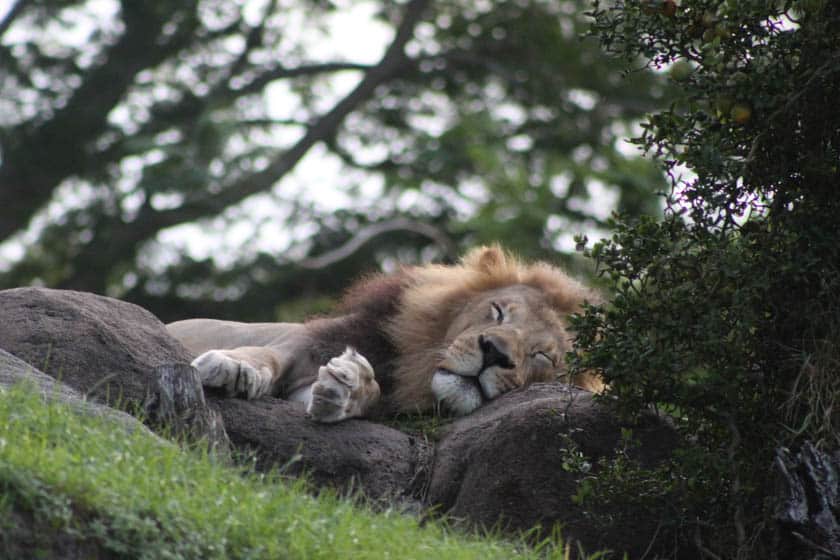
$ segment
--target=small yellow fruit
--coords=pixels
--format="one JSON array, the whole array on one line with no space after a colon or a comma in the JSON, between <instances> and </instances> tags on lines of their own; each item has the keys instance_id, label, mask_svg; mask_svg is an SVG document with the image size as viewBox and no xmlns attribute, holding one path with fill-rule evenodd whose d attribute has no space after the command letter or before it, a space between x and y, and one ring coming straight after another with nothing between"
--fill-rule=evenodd
<instances>
[{"instance_id":1,"label":"small yellow fruit","mask_svg":"<svg viewBox=\"0 0 840 560\"><path fill-rule=\"evenodd\" d=\"M692 64L684 60L678 60L669 68L669 76L676 81L684 81L690 76L693 71Z\"/></svg>"},{"instance_id":2,"label":"small yellow fruit","mask_svg":"<svg viewBox=\"0 0 840 560\"><path fill-rule=\"evenodd\" d=\"M741 125L748 123L752 116L752 108L747 103L737 103L731 107L730 116L734 123Z\"/></svg>"}]
</instances>

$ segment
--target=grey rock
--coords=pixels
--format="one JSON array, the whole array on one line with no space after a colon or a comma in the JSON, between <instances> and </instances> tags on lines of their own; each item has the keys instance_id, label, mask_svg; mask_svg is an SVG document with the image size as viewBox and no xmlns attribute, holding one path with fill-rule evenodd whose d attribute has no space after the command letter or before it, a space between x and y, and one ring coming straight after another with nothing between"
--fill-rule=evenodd
<instances>
[{"instance_id":1,"label":"grey rock","mask_svg":"<svg viewBox=\"0 0 840 560\"><path fill-rule=\"evenodd\" d=\"M335 424L322 424L307 418L302 405L269 397L253 401L221 398L213 401L223 415L227 432L236 449L253 453L257 470L280 469L286 474L295 475L305 472L313 483L320 487L329 487L343 493L359 492L369 499L388 504L393 503L416 510L423 478L417 474L427 472L430 458L430 448L424 440L377 423L364 420L351 420Z\"/></svg>"},{"instance_id":2,"label":"grey rock","mask_svg":"<svg viewBox=\"0 0 840 560\"><path fill-rule=\"evenodd\" d=\"M217 409L210 407L206 401L202 384L196 369L186 363L164 364L153 368L149 387L143 402L144 417L151 418L155 426L169 430L172 435L193 440L205 439L211 450L222 456L226 456L230 450L230 444L222 418Z\"/></svg>"},{"instance_id":3,"label":"grey rock","mask_svg":"<svg viewBox=\"0 0 840 560\"><path fill-rule=\"evenodd\" d=\"M109 404L125 401L139 403L145 399L154 368L165 364L190 363L189 353L180 344L169 336L161 322L149 312L135 305L95 294L42 288L17 288L0 291L0 308L3 318L0 322L0 347L69 386Z\"/></svg>"},{"instance_id":4,"label":"grey rock","mask_svg":"<svg viewBox=\"0 0 840 560\"><path fill-rule=\"evenodd\" d=\"M24 384L38 391L44 399L64 403L79 412L88 415L103 417L120 425L130 432L137 430L150 432L141 422L131 415L85 399L79 392L59 382L25 362L3 350L0 350L0 391L7 390L19 384Z\"/></svg>"},{"instance_id":5,"label":"grey rock","mask_svg":"<svg viewBox=\"0 0 840 560\"><path fill-rule=\"evenodd\" d=\"M796 453L784 448L777 449L774 465L777 484L776 507L774 517L778 527L780 557L796 560L819 560L840 558L840 450L829 452L818 449L812 442L806 441Z\"/></svg>"},{"instance_id":6,"label":"grey rock","mask_svg":"<svg viewBox=\"0 0 840 560\"><path fill-rule=\"evenodd\" d=\"M452 517L483 527L500 527L510 532L526 531L538 524L548 531L559 522L565 539L579 542L589 552L606 549L620 554L626 551L633 557L641 556L654 540L660 520L613 511L601 512L610 521L609 528L596 522L571 500L577 491L581 473L564 467L571 443L593 469L588 474L596 476L598 459L613 457L621 441L622 426L607 407L597 402L591 393L558 383L541 383L510 393L455 421L444 432L437 447L427 501ZM639 442L634 458L643 466L652 466L667 458L676 445L676 434L663 420L651 418L645 424L633 427L633 435Z\"/></svg>"},{"instance_id":7,"label":"grey rock","mask_svg":"<svg viewBox=\"0 0 840 560\"><path fill-rule=\"evenodd\" d=\"M0 348L30 364L91 400L133 413L141 413L153 427L165 425L168 432L207 440L214 449L227 449L221 417L204 402L201 384L189 364L191 357L185 348L167 332L163 324L152 314L136 305L89 293L41 288L17 288L0 291Z\"/></svg>"}]
</instances>

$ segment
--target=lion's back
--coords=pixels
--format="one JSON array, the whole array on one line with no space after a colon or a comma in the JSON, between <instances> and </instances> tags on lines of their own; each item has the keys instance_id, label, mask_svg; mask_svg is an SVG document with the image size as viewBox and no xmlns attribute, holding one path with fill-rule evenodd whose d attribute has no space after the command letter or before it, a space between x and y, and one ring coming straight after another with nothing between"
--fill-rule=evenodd
<instances>
[{"instance_id":1,"label":"lion's back","mask_svg":"<svg viewBox=\"0 0 840 560\"><path fill-rule=\"evenodd\" d=\"M229 349L247 346L277 346L292 337L300 337L303 333L303 325L288 323L250 323L210 319L188 319L167 324L166 327L170 334L179 340L192 353L196 356L209 350L216 349Z\"/></svg>"}]
</instances>

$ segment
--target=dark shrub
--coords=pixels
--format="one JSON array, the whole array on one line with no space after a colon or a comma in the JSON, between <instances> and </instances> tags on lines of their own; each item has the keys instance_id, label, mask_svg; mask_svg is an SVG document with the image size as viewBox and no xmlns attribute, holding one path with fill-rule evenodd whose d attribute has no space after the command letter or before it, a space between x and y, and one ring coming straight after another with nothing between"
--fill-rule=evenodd
<instances>
[{"instance_id":1,"label":"dark shrub","mask_svg":"<svg viewBox=\"0 0 840 560\"><path fill-rule=\"evenodd\" d=\"M594 27L609 52L667 70L684 90L667 111L650 117L638 144L661 158L672 182L663 219L614 220L614 235L587 250L615 290L609 304L591 307L577 320L577 350L570 356L571 368L600 370L620 412L631 416L653 408L672 414L687 443L667 474L654 483L667 485L669 506L676 511L673 530L710 557L766 558L774 554L771 526L773 483L771 471L775 447L796 447L806 439L825 447L837 447L840 381L840 123L840 1L703 0L661 1L594 2Z\"/></svg>"}]
</instances>

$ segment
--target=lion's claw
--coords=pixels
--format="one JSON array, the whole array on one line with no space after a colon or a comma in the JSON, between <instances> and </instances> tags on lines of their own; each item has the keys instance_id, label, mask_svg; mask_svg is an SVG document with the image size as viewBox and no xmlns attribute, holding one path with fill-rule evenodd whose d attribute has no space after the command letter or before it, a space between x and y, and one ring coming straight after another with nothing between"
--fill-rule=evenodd
<instances>
[{"instance_id":1,"label":"lion's claw","mask_svg":"<svg viewBox=\"0 0 840 560\"><path fill-rule=\"evenodd\" d=\"M224 388L227 394L241 396L247 399L254 399L266 394L270 391L272 379L272 372L266 367L256 367L243 360L230 356L222 350L210 350L199 356L192 362L192 366L196 368L203 385L207 387Z\"/></svg>"}]
</instances>

